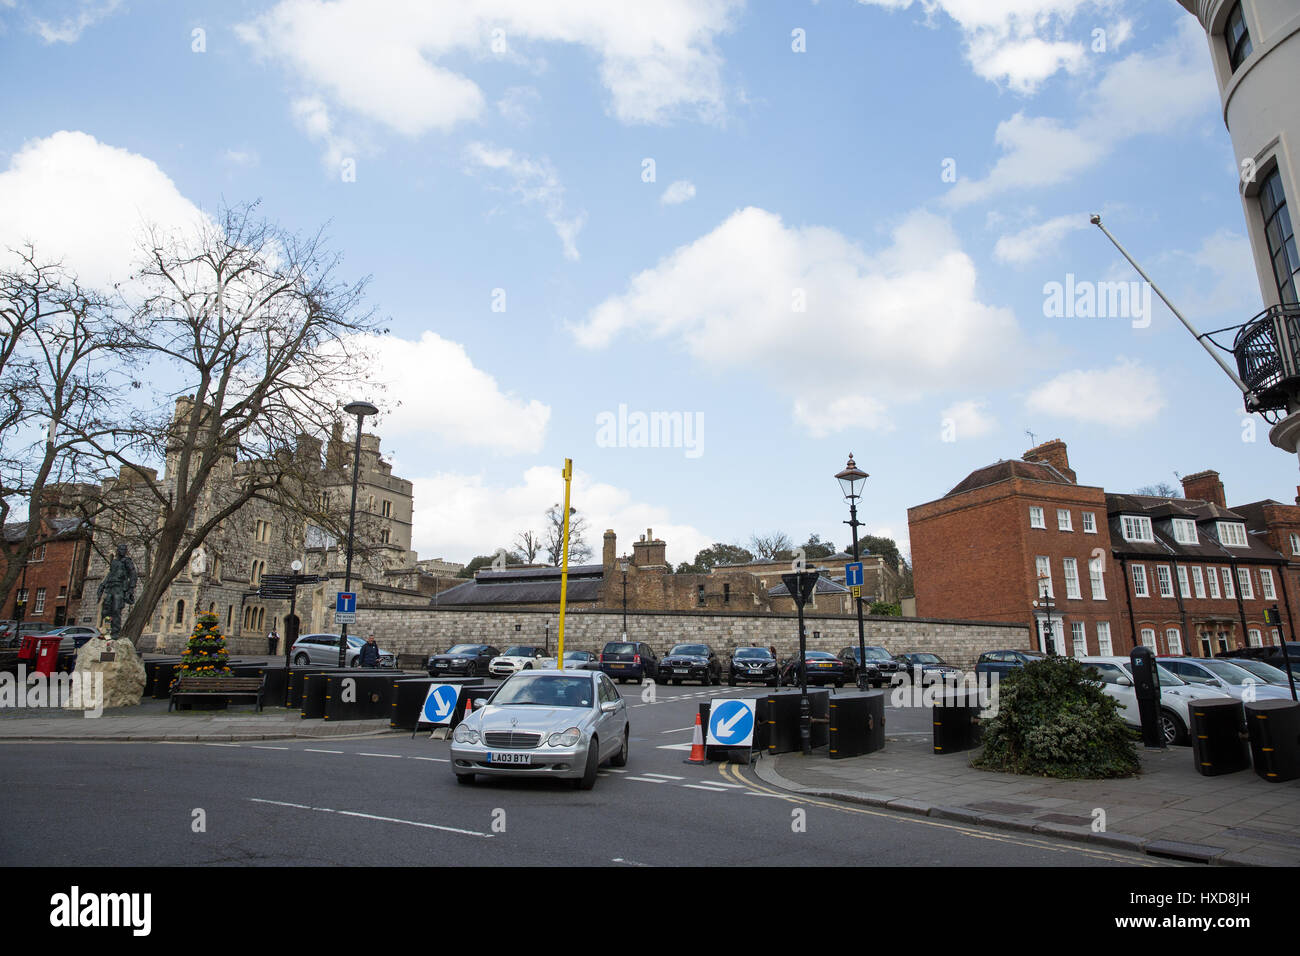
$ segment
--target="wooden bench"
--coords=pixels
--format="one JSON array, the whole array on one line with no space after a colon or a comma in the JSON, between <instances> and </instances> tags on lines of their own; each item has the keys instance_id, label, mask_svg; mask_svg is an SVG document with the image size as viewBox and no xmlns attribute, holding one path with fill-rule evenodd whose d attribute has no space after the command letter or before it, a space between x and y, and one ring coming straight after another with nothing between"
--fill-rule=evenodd
<instances>
[{"instance_id":1,"label":"wooden bench","mask_svg":"<svg viewBox=\"0 0 1300 956\"><path fill-rule=\"evenodd\" d=\"M169 713L179 698L197 696L256 697L258 711L262 711L265 675L254 677L180 677L175 680L170 688Z\"/></svg>"}]
</instances>

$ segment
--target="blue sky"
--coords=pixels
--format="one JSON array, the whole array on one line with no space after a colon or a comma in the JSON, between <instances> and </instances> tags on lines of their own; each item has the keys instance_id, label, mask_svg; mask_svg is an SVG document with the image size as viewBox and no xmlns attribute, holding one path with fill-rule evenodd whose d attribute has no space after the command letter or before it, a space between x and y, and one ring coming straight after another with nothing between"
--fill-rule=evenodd
<instances>
[{"instance_id":1,"label":"blue sky","mask_svg":"<svg viewBox=\"0 0 1300 956\"><path fill-rule=\"evenodd\" d=\"M714 540L744 543L753 532L817 533L844 545L846 509L833 478L851 450L871 477L860 512L866 531L906 541L906 508L939 497L973 469L1059 436L1082 482L1121 492L1211 467L1221 472L1230 502L1292 498L1297 462L1271 446L1261 419L1252 430L1235 389L1157 299L1149 316L1053 317L1044 314L1045 286L1138 279L1087 217L1095 210L1191 319L1206 330L1243 322L1262 308L1203 31L1174 0L831 0L807 2L496 0L458 4L340 0L166 3L137 0L0 0L0 246L30 238L96 282L126 274L140 222L183 223L227 204L260 199L265 216L294 231L326 230L348 276L373 275L367 301L390 319L391 336L377 348L384 414L376 425L397 472L415 483L415 546L422 556L463 560L508 544L562 494L562 459L575 462L574 501L595 532L614 527L623 546L652 526L676 564ZM701 428L693 447L608 447L596 424L625 406L627 413L679 412Z\"/></svg>"}]
</instances>

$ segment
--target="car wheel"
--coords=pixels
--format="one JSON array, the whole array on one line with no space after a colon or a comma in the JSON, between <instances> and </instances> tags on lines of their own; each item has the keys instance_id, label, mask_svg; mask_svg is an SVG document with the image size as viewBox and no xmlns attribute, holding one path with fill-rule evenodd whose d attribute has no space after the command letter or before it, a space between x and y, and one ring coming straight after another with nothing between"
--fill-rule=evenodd
<instances>
[{"instance_id":1,"label":"car wheel","mask_svg":"<svg viewBox=\"0 0 1300 956\"><path fill-rule=\"evenodd\" d=\"M294 657L293 663L298 666L306 666L309 662L308 654L300 653Z\"/></svg>"},{"instance_id":2,"label":"car wheel","mask_svg":"<svg viewBox=\"0 0 1300 956\"><path fill-rule=\"evenodd\" d=\"M675 686L677 686L681 684L681 680L677 679L674 679L670 682Z\"/></svg>"},{"instance_id":3,"label":"car wheel","mask_svg":"<svg viewBox=\"0 0 1300 956\"><path fill-rule=\"evenodd\" d=\"M1160 717L1161 730L1166 745L1185 745L1187 741L1187 733L1182 721L1177 715L1171 711L1162 709Z\"/></svg>"},{"instance_id":4,"label":"car wheel","mask_svg":"<svg viewBox=\"0 0 1300 956\"><path fill-rule=\"evenodd\" d=\"M625 728L621 750L617 754L610 758L610 766L615 767L624 767L627 763L629 752L629 730Z\"/></svg>"},{"instance_id":5,"label":"car wheel","mask_svg":"<svg viewBox=\"0 0 1300 956\"><path fill-rule=\"evenodd\" d=\"M588 790L593 789L596 779L599 760L599 742L597 737L593 736L589 744L587 761L583 775L576 783L577 789Z\"/></svg>"},{"instance_id":6,"label":"car wheel","mask_svg":"<svg viewBox=\"0 0 1300 956\"><path fill-rule=\"evenodd\" d=\"M463 785L472 785L475 781L475 775L472 773L464 773L466 774L457 773L456 776L457 783Z\"/></svg>"},{"instance_id":7,"label":"car wheel","mask_svg":"<svg viewBox=\"0 0 1300 956\"><path fill-rule=\"evenodd\" d=\"M359 657L354 657L349 660L348 665L349 667L354 668L358 667L359 663Z\"/></svg>"}]
</instances>

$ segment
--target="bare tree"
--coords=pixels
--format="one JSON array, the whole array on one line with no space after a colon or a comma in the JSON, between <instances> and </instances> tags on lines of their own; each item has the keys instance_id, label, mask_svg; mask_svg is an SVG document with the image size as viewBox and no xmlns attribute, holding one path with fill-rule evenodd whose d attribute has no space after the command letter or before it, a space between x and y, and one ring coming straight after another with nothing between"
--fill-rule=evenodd
<instances>
[{"instance_id":1,"label":"bare tree","mask_svg":"<svg viewBox=\"0 0 1300 956\"><path fill-rule=\"evenodd\" d=\"M564 538L563 527L564 508L561 504L555 503L546 512L546 525L542 542L542 548L547 554L551 565L560 566L562 562L562 550ZM585 539L588 528L585 518L578 514L577 509L569 507L569 560L571 564L580 564L589 559L592 552Z\"/></svg>"},{"instance_id":2,"label":"bare tree","mask_svg":"<svg viewBox=\"0 0 1300 956\"><path fill-rule=\"evenodd\" d=\"M542 538L531 530L517 534L514 543L515 550L514 554L523 564L533 564L538 554L543 548Z\"/></svg>"},{"instance_id":3,"label":"bare tree","mask_svg":"<svg viewBox=\"0 0 1300 956\"><path fill-rule=\"evenodd\" d=\"M793 545L788 535L782 532L775 532L767 535L752 535L750 539L750 549L760 560L779 560L791 553Z\"/></svg>"},{"instance_id":4,"label":"bare tree","mask_svg":"<svg viewBox=\"0 0 1300 956\"><path fill-rule=\"evenodd\" d=\"M1182 497L1181 492L1170 484L1162 481L1152 485L1144 486L1136 490L1135 494L1167 498L1178 498Z\"/></svg>"},{"instance_id":5,"label":"bare tree","mask_svg":"<svg viewBox=\"0 0 1300 956\"><path fill-rule=\"evenodd\" d=\"M128 441L96 446L107 462L140 471L139 459L165 462L165 480L140 482L132 493L151 499L153 526L142 528L151 565L140 573L137 598L123 629L124 637L137 641L162 596L207 536L254 498L266 500L326 527L332 519L310 484L320 465L293 453L302 436L326 434L340 416L340 407L366 375L357 355L357 337L376 330L372 313L360 311L365 280L349 284L334 279L339 256L325 252L320 233L302 240L255 218L253 206L226 209L219 224L205 223L193 235L175 239L151 234L142 270L132 279L145 291L130 308L131 346L150 366L153 380L160 383L161 407L128 415Z\"/></svg>"}]
</instances>

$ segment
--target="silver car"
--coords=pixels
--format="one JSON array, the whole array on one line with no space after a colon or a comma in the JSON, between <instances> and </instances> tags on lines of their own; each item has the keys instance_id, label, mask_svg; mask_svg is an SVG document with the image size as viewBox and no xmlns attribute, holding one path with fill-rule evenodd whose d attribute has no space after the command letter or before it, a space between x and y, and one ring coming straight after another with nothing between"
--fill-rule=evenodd
<instances>
[{"instance_id":1,"label":"silver car","mask_svg":"<svg viewBox=\"0 0 1300 956\"><path fill-rule=\"evenodd\" d=\"M291 659L293 664L301 666L308 665L337 666L339 658L340 634L308 634L300 637L291 647ZM360 636L348 635L348 651L346 659L347 666L355 667L359 664L361 650L365 642ZM379 667L390 668L395 666L396 656L380 648Z\"/></svg>"},{"instance_id":2,"label":"silver car","mask_svg":"<svg viewBox=\"0 0 1300 956\"><path fill-rule=\"evenodd\" d=\"M1247 670L1228 660L1218 659L1178 657L1159 657L1159 663L1188 683L1200 687L1217 689L1221 696L1229 696L1241 700L1257 700L1290 698L1290 692L1260 679Z\"/></svg>"},{"instance_id":3,"label":"silver car","mask_svg":"<svg viewBox=\"0 0 1300 956\"><path fill-rule=\"evenodd\" d=\"M488 700L481 702L453 732L450 759L458 783L471 784L477 774L570 778L580 789L592 789L599 765L608 759L612 766L624 766L628 758L629 727L627 706L608 677L601 672L589 671L532 670L511 675Z\"/></svg>"}]
</instances>

